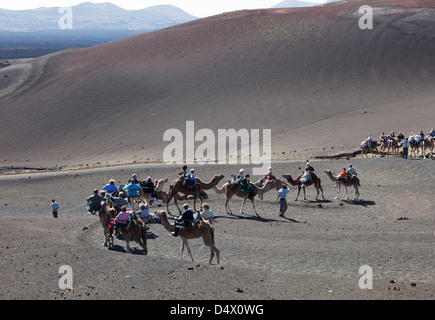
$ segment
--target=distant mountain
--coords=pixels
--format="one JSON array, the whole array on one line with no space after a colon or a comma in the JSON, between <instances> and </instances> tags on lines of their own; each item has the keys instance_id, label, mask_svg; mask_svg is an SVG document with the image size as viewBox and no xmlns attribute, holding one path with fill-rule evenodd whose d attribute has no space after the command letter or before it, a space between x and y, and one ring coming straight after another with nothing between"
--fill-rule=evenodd
<instances>
[{"instance_id":1,"label":"distant mountain","mask_svg":"<svg viewBox=\"0 0 435 320\"><path fill-rule=\"evenodd\" d=\"M318 3L314 3L296 0L285 0L273 6L273 8L278 8L297 7L310 7L318 5Z\"/></svg>"},{"instance_id":2,"label":"distant mountain","mask_svg":"<svg viewBox=\"0 0 435 320\"><path fill-rule=\"evenodd\" d=\"M73 29L79 29L120 30L156 30L186 22L196 19L197 18L172 5L165 5L153 6L140 10L126 10L110 3L102 3L96 4L87 2L72 7L73 23ZM59 7L39 8L38 9L17 11L13 10L0 9L0 31L30 31L53 30L59 29L59 21L65 13L59 13Z\"/></svg>"}]
</instances>

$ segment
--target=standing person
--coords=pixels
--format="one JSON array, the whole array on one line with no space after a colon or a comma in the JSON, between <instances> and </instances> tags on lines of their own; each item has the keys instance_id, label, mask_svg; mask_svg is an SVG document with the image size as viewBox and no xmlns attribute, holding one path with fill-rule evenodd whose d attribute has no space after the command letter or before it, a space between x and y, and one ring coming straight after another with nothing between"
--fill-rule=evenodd
<instances>
[{"instance_id":1,"label":"standing person","mask_svg":"<svg viewBox=\"0 0 435 320\"><path fill-rule=\"evenodd\" d=\"M283 217L287 209L287 204L286 197L289 191L290 191L285 184L278 192L278 195L280 199L280 212L279 216L282 217Z\"/></svg>"},{"instance_id":2,"label":"standing person","mask_svg":"<svg viewBox=\"0 0 435 320\"><path fill-rule=\"evenodd\" d=\"M408 155L408 151L409 143L408 138L405 138L405 140L401 142L402 146L403 146L402 157L403 159L407 159Z\"/></svg>"},{"instance_id":3,"label":"standing person","mask_svg":"<svg viewBox=\"0 0 435 320\"><path fill-rule=\"evenodd\" d=\"M56 218L58 217L58 213L59 205L55 200L56 199L53 199L51 205L53 217Z\"/></svg>"}]
</instances>

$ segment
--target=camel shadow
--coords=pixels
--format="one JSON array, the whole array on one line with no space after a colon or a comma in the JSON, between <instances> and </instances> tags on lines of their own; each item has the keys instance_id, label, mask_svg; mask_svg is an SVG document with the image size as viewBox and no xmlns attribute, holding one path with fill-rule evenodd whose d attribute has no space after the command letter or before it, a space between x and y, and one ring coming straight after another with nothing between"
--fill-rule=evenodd
<instances>
[{"instance_id":1,"label":"camel shadow","mask_svg":"<svg viewBox=\"0 0 435 320\"><path fill-rule=\"evenodd\" d=\"M375 201L367 200L342 200L342 202L344 202L348 204L361 206L366 207L374 205L376 205L376 203Z\"/></svg>"},{"instance_id":2,"label":"camel shadow","mask_svg":"<svg viewBox=\"0 0 435 320\"><path fill-rule=\"evenodd\" d=\"M320 199L318 200L304 200L292 201L295 202L312 203L330 203L333 201L331 200L324 199Z\"/></svg>"},{"instance_id":3,"label":"camel shadow","mask_svg":"<svg viewBox=\"0 0 435 320\"><path fill-rule=\"evenodd\" d=\"M285 217L287 216L282 216L282 218L287 220L292 223L308 223L305 221L299 221L291 218Z\"/></svg>"},{"instance_id":4,"label":"camel shadow","mask_svg":"<svg viewBox=\"0 0 435 320\"><path fill-rule=\"evenodd\" d=\"M127 253L126 249L122 245L114 244L110 250L113 251L118 252ZM144 251L143 249L138 249L134 247L131 247L131 254L143 255Z\"/></svg>"},{"instance_id":5,"label":"camel shadow","mask_svg":"<svg viewBox=\"0 0 435 320\"><path fill-rule=\"evenodd\" d=\"M230 219L239 220L256 221L261 222L283 222L287 223L291 222L296 223L304 223L306 222L301 222L284 216L279 219L272 219L254 215L237 215L233 213L232 215L216 216L215 219L216 221L216 218ZM280 219L285 219L289 221L284 221Z\"/></svg>"}]
</instances>

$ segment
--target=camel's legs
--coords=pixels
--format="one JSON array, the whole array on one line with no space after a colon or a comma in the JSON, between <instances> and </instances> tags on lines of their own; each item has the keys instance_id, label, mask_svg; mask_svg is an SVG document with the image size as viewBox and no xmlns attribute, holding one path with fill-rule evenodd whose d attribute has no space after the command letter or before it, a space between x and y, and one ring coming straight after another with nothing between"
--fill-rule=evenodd
<instances>
[{"instance_id":1,"label":"camel's legs","mask_svg":"<svg viewBox=\"0 0 435 320\"><path fill-rule=\"evenodd\" d=\"M181 260L183 255L184 249L185 242L184 244L184 239L182 239L182 243L180 249L180 257L179 259Z\"/></svg>"},{"instance_id":2,"label":"camel's legs","mask_svg":"<svg viewBox=\"0 0 435 320\"><path fill-rule=\"evenodd\" d=\"M344 187L345 189L345 200L348 200L348 192L346 184Z\"/></svg>"},{"instance_id":3,"label":"camel's legs","mask_svg":"<svg viewBox=\"0 0 435 320\"><path fill-rule=\"evenodd\" d=\"M226 210L228 215L232 215L231 209L230 209L229 205L229 201L232 197L232 195L227 191L226 195L226 199L225 204Z\"/></svg>"},{"instance_id":4,"label":"camel's legs","mask_svg":"<svg viewBox=\"0 0 435 320\"><path fill-rule=\"evenodd\" d=\"M341 185L339 182L337 185L337 196L334 198L337 199L339 198L340 188L341 190Z\"/></svg>"},{"instance_id":5,"label":"camel's legs","mask_svg":"<svg viewBox=\"0 0 435 320\"><path fill-rule=\"evenodd\" d=\"M240 214L243 214L243 210L246 199L246 197L245 197L242 202L242 205L240 210Z\"/></svg>"},{"instance_id":6,"label":"camel's legs","mask_svg":"<svg viewBox=\"0 0 435 320\"><path fill-rule=\"evenodd\" d=\"M189 253L193 263L194 259L189 245L187 239L183 239L183 243L182 248L184 248L184 244L186 246L188 253ZM182 254L181 252L180 258L181 260Z\"/></svg>"},{"instance_id":7,"label":"camel's legs","mask_svg":"<svg viewBox=\"0 0 435 320\"><path fill-rule=\"evenodd\" d=\"M179 208L177 199L177 195L174 196L174 201L177 208L179 212L180 213L183 211Z\"/></svg>"},{"instance_id":8,"label":"camel's legs","mask_svg":"<svg viewBox=\"0 0 435 320\"><path fill-rule=\"evenodd\" d=\"M305 201L306 199L306 192L305 187L303 187L304 199Z\"/></svg>"},{"instance_id":9,"label":"camel's legs","mask_svg":"<svg viewBox=\"0 0 435 320\"><path fill-rule=\"evenodd\" d=\"M359 197L359 190L358 186L355 185L355 196L354 200L357 201L358 201Z\"/></svg>"},{"instance_id":10,"label":"camel's legs","mask_svg":"<svg viewBox=\"0 0 435 320\"><path fill-rule=\"evenodd\" d=\"M142 247L144 252L144 253L142 254L147 255L147 251L146 242L144 242L146 238L145 237L144 241L142 240L140 235L134 234L134 241Z\"/></svg>"},{"instance_id":11,"label":"camel's legs","mask_svg":"<svg viewBox=\"0 0 435 320\"><path fill-rule=\"evenodd\" d=\"M295 200L296 201L297 201L300 193L301 187L302 186L298 185L298 191L297 196Z\"/></svg>"},{"instance_id":12,"label":"camel's legs","mask_svg":"<svg viewBox=\"0 0 435 320\"><path fill-rule=\"evenodd\" d=\"M130 240L130 237L125 234L122 235L124 236L126 243L126 247L127 253L131 253L131 248L129 244Z\"/></svg>"},{"instance_id":13,"label":"camel's legs","mask_svg":"<svg viewBox=\"0 0 435 320\"><path fill-rule=\"evenodd\" d=\"M209 263L211 263L214 256L216 253L217 260L217 264L219 264L220 263L219 256L220 251L213 245L215 244L209 244L208 246L210 247L210 251L211 251L210 255L210 259Z\"/></svg>"},{"instance_id":14,"label":"camel's legs","mask_svg":"<svg viewBox=\"0 0 435 320\"><path fill-rule=\"evenodd\" d=\"M259 216L259 215L256 210L254 202L254 198L251 199L251 200L254 211L257 216Z\"/></svg>"}]
</instances>

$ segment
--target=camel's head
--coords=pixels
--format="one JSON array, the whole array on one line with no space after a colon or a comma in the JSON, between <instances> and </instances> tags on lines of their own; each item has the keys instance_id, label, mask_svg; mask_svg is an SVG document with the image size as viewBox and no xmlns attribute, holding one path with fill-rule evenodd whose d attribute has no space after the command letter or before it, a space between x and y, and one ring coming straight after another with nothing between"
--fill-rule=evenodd
<instances>
[{"instance_id":1,"label":"camel's head","mask_svg":"<svg viewBox=\"0 0 435 320\"><path fill-rule=\"evenodd\" d=\"M222 180L224 177L224 175L215 175L213 178L213 180L217 180L218 182Z\"/></svg>"},{"instance_id":2,"label":"camel's head","mask_svg":"<svg viewBox=\"0 0 435 320\"><path fill-rule=\"evenodd\" d=\"M164 215L166 215L166 210L155 210L154 213L151 214L153 218L153 219L157 219L155 218L162 219L160 218Z\"/></svg>"}]
</instances>

